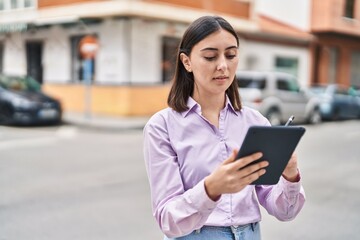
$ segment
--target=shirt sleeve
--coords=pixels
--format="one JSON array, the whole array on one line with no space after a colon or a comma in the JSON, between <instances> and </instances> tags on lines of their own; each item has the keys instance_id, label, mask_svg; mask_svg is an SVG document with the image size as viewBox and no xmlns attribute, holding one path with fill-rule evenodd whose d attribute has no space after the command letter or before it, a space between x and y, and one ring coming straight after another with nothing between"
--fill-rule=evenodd
<instances>
[{"instance_id":1,"label":"shirt sleeve","mask_svg":"<svg viewBox=\"0 0 360 240\"><path fill-rule=\"evenodd\" d=\"M302 208L305 202L305 193L300 181L298 182L290 182L281 176L278 184L269 186L256 186L256 190L260 204L266 209L269 214L274 216L281 221L289 221L295 218Z\"/></svg>"},{"instance_id":2,"label":"shirt sleeve","mask_svg":"<svg viewBox=\"0 0 360 240\"><path fill-rule=\"evenodd\" d=\"M169 237L176 237L185 235L191 233L193 230L201 228L215 207L217 203L211 200L206 193L203 180L198 183L192 188L185 191L181 176L176 153L172 148L165 120L158 117L156 121L154 120L146 125L144 129L144 157L150 186L153 214L157 221L163 233Z\"/></svg>"},{"instance_id":3,"label":"shirt sleeve","mask_svg":"<svg viewBox=\"0 0 360 240\"><path fill-rule=\"evenodd\" d=\"M300 181L298 182L290 182L286 180L283 176L281 176L278 184L274 185L260 186L256 186L256 190L259 202L267 211L271 215L275 216L278 220L283 221L289 221L295 218L301 210L305 202L305 193ZM269 122L265 117L263 124L265 126L270 126Z\"/></svg>"}]
</instances>

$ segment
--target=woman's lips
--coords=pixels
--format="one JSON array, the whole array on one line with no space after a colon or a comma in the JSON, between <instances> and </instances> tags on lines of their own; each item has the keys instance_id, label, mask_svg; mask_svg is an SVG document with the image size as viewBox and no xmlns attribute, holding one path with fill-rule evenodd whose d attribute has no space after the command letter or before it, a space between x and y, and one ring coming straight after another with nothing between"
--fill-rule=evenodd
<instances>
[{"instance_id":1,"label":"woman's lips","mask_svg":"<svg viewBox=\"0 0 360 240\"><path fill-rule=\"evenodd\" d=\"M225 76L222 76L213 78L215 80L223 81L228 79L229 78Z\"/></svg>"}]
</instances>

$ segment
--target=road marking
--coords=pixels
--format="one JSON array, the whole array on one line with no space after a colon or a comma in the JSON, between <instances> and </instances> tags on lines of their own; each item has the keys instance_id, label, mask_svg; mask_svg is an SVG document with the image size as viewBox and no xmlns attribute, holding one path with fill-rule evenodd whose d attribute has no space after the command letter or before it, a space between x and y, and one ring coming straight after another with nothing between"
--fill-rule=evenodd
<instances>
[{"instance_id":1,"label":"road marking","mask_svg":"<svg viewBox=\"0 0 360 240\"><path fill-rule=\"evenodd\" d=\"M75 138L78 133L78 128L77 128L73 126L62 126L55 132L55 136L56 136L63 139L71 139Z\"/></svg>"}]
</instances>

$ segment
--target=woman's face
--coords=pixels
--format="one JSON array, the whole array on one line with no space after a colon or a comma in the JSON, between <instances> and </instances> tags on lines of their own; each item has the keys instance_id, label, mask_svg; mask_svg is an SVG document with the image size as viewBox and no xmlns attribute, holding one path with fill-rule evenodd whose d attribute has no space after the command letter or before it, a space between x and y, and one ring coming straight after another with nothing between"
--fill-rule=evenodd
<instances>
[{"instance_id":1,"label":"woman's face","mask_svg":"<svg viewBox=\"0 0 360 240\"><path fill-rule=\"evenodd\" d=\"M234 79L239 59L238 58L238 48L236 38L230 33L225 30L221 29L211 34L196 44L193 48L189 56L183 55L181 59L186 69L193 73L195 83L193 97L196 97L198 94L202 96L211 96L224 93L232 83Z\"/></svg>"}]
</instances>

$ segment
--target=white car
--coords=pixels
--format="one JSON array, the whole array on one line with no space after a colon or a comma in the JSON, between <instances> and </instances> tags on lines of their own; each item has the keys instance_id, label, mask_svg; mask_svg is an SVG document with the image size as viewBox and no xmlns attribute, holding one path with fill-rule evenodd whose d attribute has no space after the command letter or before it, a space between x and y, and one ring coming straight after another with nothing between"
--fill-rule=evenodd
<instances>
[{"instance_id":1,"label":"white car","mask_svg":"<svg viewBox=\"0 0 360 240\"><path fill-rule=\"evenodd\" d=\"M321 122L321 117L319 104L321 104L319 98L299 88L296 78L293 75L281 72L271 71L238 71L236 74L236 78L238 82L240 95L243 105L248 106L257 110L270 120L271 125L279 125L287 121L292 114L295 118L293 123L305 123L316 124Z\"/></svg>"}]
</instances>

